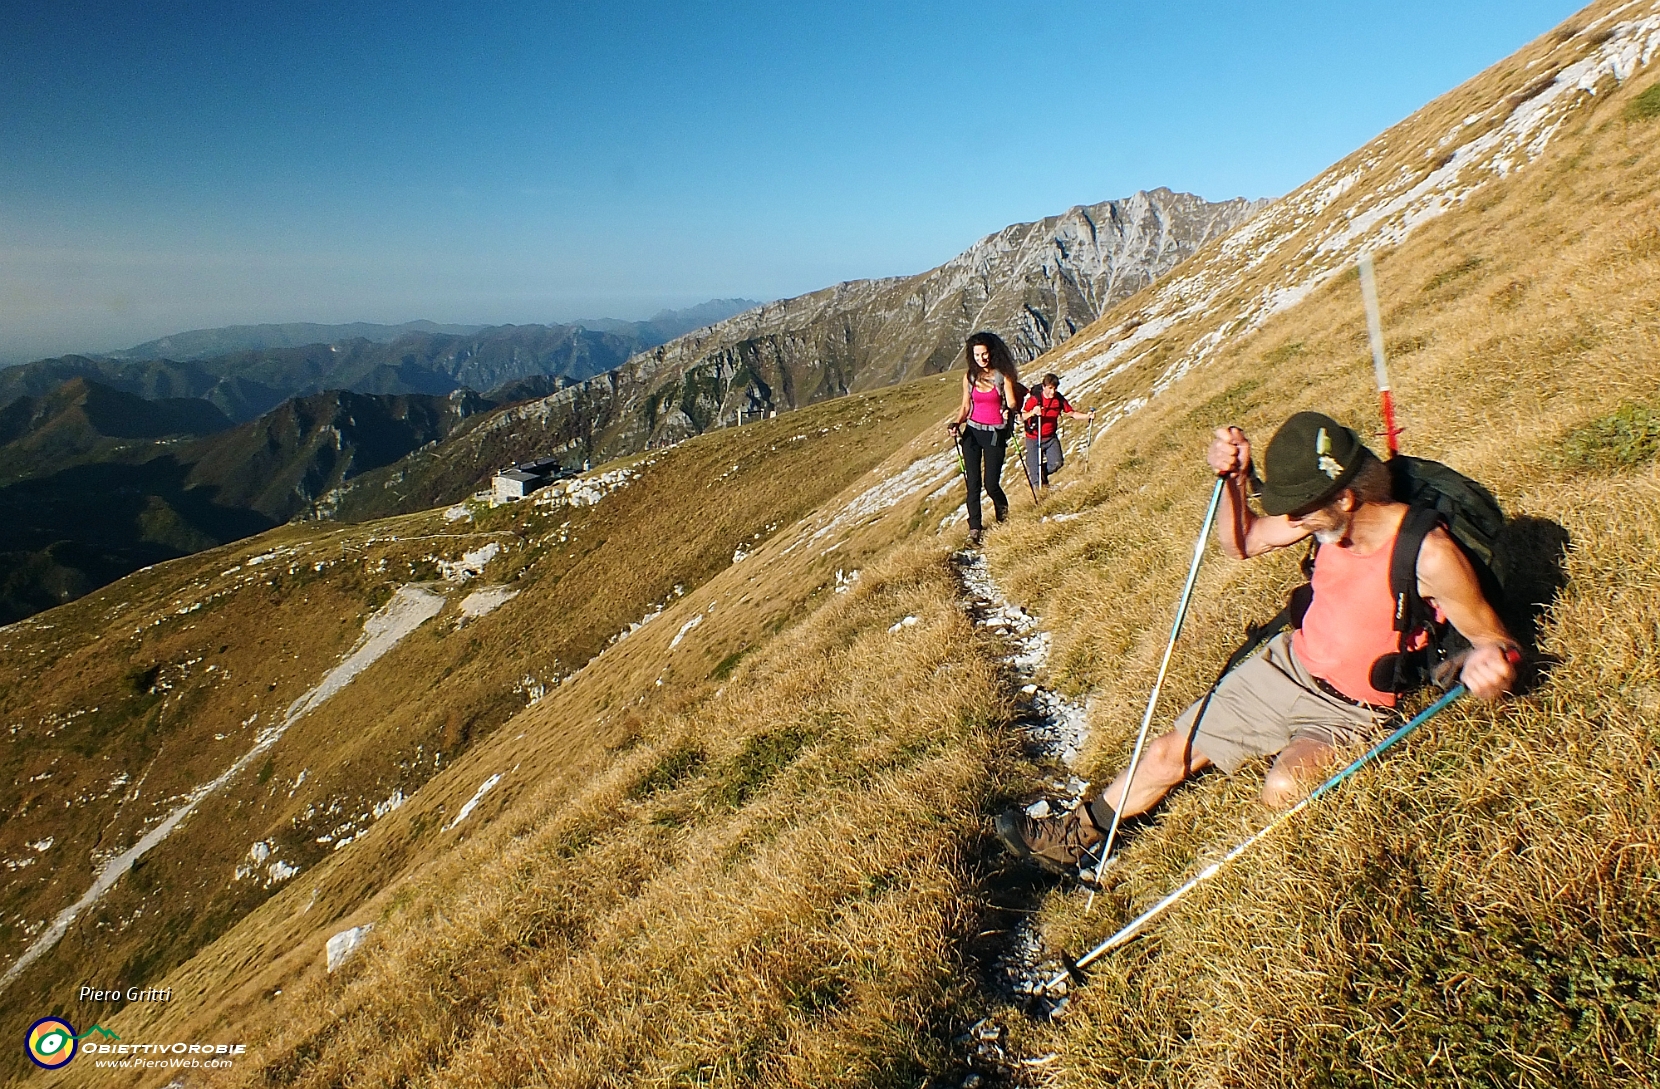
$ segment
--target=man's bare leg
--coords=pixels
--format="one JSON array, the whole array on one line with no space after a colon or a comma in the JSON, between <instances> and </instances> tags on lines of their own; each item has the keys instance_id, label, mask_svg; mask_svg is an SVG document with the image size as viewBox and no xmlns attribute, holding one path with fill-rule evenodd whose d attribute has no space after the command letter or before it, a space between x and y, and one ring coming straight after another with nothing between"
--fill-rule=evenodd
<instances>
[{"instance_id":1,"label":"man's bare leg","mask_svg":"<svg viewBox=\"0 0 1660 1089\"><path fill-rule=\"evenodd\" d=\"M1265 806L1272 809L1284 809L1296 803L1324 778L1338 754L1333 746L1305 737L1294 740L1280 752L1266 776L1260 799Z\"/></svg>"},{"instance_id":2,"label":"man's bare leg","mask_svg":"<svg viewBox=\"0 0 1660 1089\"><path fill-rule=\"evenodd\" d=\"M1104 795L1105 802L1125 818L1136 816L1149 810L1189 775L1210 766L1211 761L1201 753L1192 749L1185 731L1172 731L1149 742L1136 769L1135 779L1126 802L1124 798L1128 768L1119 773Z\"/></svg>"}]
</instances>

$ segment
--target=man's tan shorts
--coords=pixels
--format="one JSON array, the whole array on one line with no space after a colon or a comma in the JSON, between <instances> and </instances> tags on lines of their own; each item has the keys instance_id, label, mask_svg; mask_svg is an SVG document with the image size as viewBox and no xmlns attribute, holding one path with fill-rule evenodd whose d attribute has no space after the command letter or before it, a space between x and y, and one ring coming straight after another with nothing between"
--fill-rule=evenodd
<instances>
[{"instance_id":1,"label":"man's tan shorts","mask_svg":"<svg viewBox=\"0 0 1660 1089\"><path fill-rule=\"evenodd\" d=\"M1193 740L1193 748L1231 776L1250 757L1276 754L1294 740L1309 738L1338 749L1373 741L1390 717L1390 712L1359 706L1322 691L1292 650L1289 631L1273 637L1261 651L1228 673L1216 688ZM1176 731L1184 737L1192 730L1194 717L1203 702L1202 698L1184 710L1175 723Z\"/></svg>"}]
</instances>

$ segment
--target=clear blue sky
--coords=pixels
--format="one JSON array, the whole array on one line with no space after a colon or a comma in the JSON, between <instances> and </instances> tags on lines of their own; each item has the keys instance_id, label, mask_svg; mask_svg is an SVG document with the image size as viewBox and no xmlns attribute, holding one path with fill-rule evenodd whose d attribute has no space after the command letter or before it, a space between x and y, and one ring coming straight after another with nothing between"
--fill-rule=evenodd
<instances>
[{"instance_id":1,"label":"clear blue sky","mask_svg":"<svg viewBox=\"0 0 1660 1089\"><path fill-rule=\"evenodd\" d=\"M0 28L0 361L114 348L184 328L267 321L539 322L586 316L641 317L656 309L725 296L780 298L851 278L921 272L1003 225L1162 185L1215 198L1282 195L1408 113L1561 22L1580 6L1570 0L1395 0L1391 2L978 2L712 3L192 2L9 3Z\"/></svg>"}]
</instances>

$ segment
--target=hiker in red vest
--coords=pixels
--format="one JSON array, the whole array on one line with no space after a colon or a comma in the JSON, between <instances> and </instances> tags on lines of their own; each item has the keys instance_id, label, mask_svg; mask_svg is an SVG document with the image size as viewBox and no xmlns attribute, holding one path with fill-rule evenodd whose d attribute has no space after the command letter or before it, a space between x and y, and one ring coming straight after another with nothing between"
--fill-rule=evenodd
<instances>
[{"instance_id":1,"label":"hiker in red vest","mask_svg":"<svg viewBox=\"0 0 1660 1089\"><path fill-rule=\"evenodd\" d=\"M1060 416L1064 414L1070 418L1093 419L1093 411L1083 414L1077 412L1066 398L1058 392L1059 376L1053 373L1043 375L1041 386L1030 391L1023 407L1022 416L1024 423L1024 451L1030 479L1039 487L1047 487L1051 476L1063 467L1064 461L1058 426Z\"/></svg>"},{"instance_id":2,"label":"hiker in red vest","mask_svg":"<svg viewBox=\"0 0 1660 1089\"><path fill-rule=\"evenodd\" d=\"M1145 813L1194 772L1215 765L1231 775L1253 756L1275 756L1260 794L1263 805L1287 808L1314 786L1341 750L1372 743L1395 715L1396 691L1386 689L1388 668L1403 647L1390 580L1391 559L1411 507L1395 500L1390 468L1362 444L1355 432L1320 413L1302 412L1290 417L1268 444L1260 516L1246 504L1252 475L1251 443L1237 426L1216 430L1208 455L1209 466L1226 480L1216 530L1223 550L1242 560L1315 538L1318 542L1307 608L1295 630L1278 634L1178 717L1173 730L1149 743L1131 785L1122 772L1106 791L1063 813L1038 820L1017 809L997 817L996 832L1010 852L1062 871L1077 865L1106 835L1117 809L1125 819ZM1495 700L1515 684L1518 646L1485 596L1474 566L1446 530L1437 525L1424 535L1416 559L1416 593L1472 644L1462 662L1461 680L1476 697Z\"/></svg>"}]
</instances>

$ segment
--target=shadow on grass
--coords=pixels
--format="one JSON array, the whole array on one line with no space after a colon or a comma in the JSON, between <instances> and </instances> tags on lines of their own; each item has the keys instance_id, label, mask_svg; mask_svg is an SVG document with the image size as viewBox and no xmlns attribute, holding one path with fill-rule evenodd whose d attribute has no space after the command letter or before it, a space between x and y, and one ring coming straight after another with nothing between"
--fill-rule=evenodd
<instances>
[{"instance_id":1,"label":"shadow on grass","mask_svg":"<svg viewBox=\"0 0 1660 1089\"><path fill-rule=\"evenodd\" d=\"M190 467L166 455L138 464L105 464L71 467L47 477L23 481L0 489L0 623L8 623L81 596L144 567L259 533L279 523L253 510L220 506L217 488L186 484Z\"/></svg>"},{"instance_id":2,"label":"shadow on grass","mask_svg":"<svg viewBox=\"0 0 1660 1089\"><path fill-rule=\"evenodd\" d=\"M1500 613L1509 631L1523 645L1524 663L1516 691L1521 694L1537 689L1558 661L1554 656L1540 654L1537 645L1545 616L1567 584L1565 561L1572 538L1565 527L1549 519L1525 515L1508 519L1497 544L1497 552L1505 558L1507 573Z\"/></svg>"}]
</instances>

